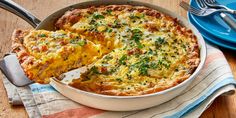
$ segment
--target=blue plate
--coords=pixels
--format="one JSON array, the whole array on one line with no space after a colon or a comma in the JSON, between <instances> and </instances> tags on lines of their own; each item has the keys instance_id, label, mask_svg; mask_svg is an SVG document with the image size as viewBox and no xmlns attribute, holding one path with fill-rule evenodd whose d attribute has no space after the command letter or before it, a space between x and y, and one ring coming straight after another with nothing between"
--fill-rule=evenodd
<instances>
[{"instance_id":1,"label":"blue plate","mask_svg":"<svg viewBox=\"0 0 236 118\"><path fill-rule=\"evenodd\" d=\"M229 49L234 50L236 51L236 44L234 43L229 42L225 41L222 40L217 37L214 36L204 31L206 30L203 29L195 22L194 21L191 17L189 13L188 15L188 18L191 24L193 24L198 30L202 35L204 38L206 40L212 43L225 48Z\"/></svg>"},{"instance_id":2,"label":"blue plate","mask_svg":"<svg viewBox=\"0 0 236 118\"><path fill-rule=\"evenodd\" d=\"M196 24L206 32L219 38L219 39L233 43L236 43L236 31L235 31L228 26L221 18L219 15L219 13L216 13L209 16L203 17L196 16L191 14L189 16L195 23ZM219 4L226 5L228 7L236 10L236 0L216 0ZM198 7L196 3L196 0L191 0L190 3L193 6ZM231 16L231 17L236 19L236 14L235 17Z\"/></svg>"}]
</instances>

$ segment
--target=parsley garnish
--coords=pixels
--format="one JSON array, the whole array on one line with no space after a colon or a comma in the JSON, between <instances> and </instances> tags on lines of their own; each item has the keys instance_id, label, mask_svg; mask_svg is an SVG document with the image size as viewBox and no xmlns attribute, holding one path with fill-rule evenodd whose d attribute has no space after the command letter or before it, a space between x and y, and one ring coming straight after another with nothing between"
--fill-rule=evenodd
<instances>
[{"instance_id":1,"label":"parsley garnish","mask_svg":"<svg viewBox=\"0 0 236 118\"><path fill-rule=\"evenodd\" d=\"M122 82L122 79L120 78L116 78L116 81L121 82Z\"/></svg>"},{"instance_id":2,"label":"parsley garnish","mask_svg":"<svg viewBox=\"0 0 236 118\"><path fill-rule=\"evenodd\" d=\"M161 37L160 37L155 40L155 44L156 46L160 46L160 45L165 43L165 38Z\"/></svg>"},{"instance_id":3,"label":"parsley garnish","mask_svg":"<svg viewBox=\"0 0 236 118\"><path fill-rule=\"evenodd\" d=\"M127 56L125 55L123 55L119 60L119 64L125 65L126 64L125 60L127 60Z\"/></svg>"},{"instance_id":4,"label":"parsley garnish","mask_svg":"<svg viewBox=\"0 0 236 118\"><path fill-rule=\"evenodd\" d=\"M150 68L155 69L159 66L157 64L153 62L153 63L150 64Z\"/></svg>"},{"instance_id":5,"label":"parsley garnish","mask_svg":"<svg viewBox=\"0 0 236 118\"><path fill-rule=\"evenodd\" d=\"M112 32L112 29L107 29L107 31L108 33Z\"/></svg>"},{"instance_id":6,"label":"parsley garnish","mask_svg":"<svg viewBox=\"0 0 236 118\"><path fill-rule=\"evenodd\" d=\"M114 24L111 26L114 28L121 28L121 23L116 19L115 21L114 19Z\"/></svg>"},{"instance_id":7,"label":"parsley garnish","mask_svg":"<svg viewBox=\"0 0 236 118\"><path fill-rule=\"evenodd\" d=\"M78 43L80 46L84 46L86 43L86 41L84 40L79 40Z\"/></svg>"},{"instance_id":8,"label":"parsley garnish","mask_svg":"<svg viewBox=\"0 0 236 118\"><path fill-rule=\"evenodd\" d=\"M37 36L42 37L46 37L46 34L40 34Z\"/></svg>"},{"instance_id":9,"label":"parsley garnish","mask_svg":"<svg viewBox=\"0 0 236 118\"><path fill-rule=\"evenodd\" d=\"M162 65L168 69L170 66L170 64L168 62L161 59L158 60L158 65Z\"/></svg>"},{"instance_id":10,"label":"parsley garnish","mask_svg":"<svg viewBox=\"0 0 236 118\"><path fill-rule=\"evenodd\" d=\"M104 57L104 59L109 60L110 60L114 57L108 55Z\"/></svg>"},{"instance_id":11,"label":"parsley garnish","mask_svg":"<svg viewBox=\"0 0 236 118\"><path fill-rule=\"evenodd\" d=\"M69 43L73 44L77 44L81 46L84 46L87 42L84 40L73 39L69 41L71 42Z\"/></svg>"},{"instance_id":12,"label":"parsley garnish","mask_svg":"<svg viewBox=\"0 0 236 118\"><path fill-rule=\"evenodd\" d=\"M95 19L104 19L105 17L103 15L99 14L94 14L93 17Z\"/></svg>"},{"instance_id":13,"label":"parsley garnish","mask_svg":"<svg viewBox=\"0 0 236 118\"><path fill-rule=\"evenodd\" d=\"M144 16L146 15L142 14L139 16L132 14L128 17L131 19L138 19L146 17Z\"/></svg>"},{"instance_id":14,"label":"parsley garnish","mask_svg":"<svg viewBox=\"0 0 236 118\"><path fill-rule=\"evenodd\" d=\"M71 39L73 40L70 40L71 45L72 44L76 44L77 40L75 39Z\"/></svg>"},{"instance_id":15,"label":"parsley garnish","mask_svg":"<svg viewBox=\"0 0 236 118\"><path fill-rule=\"evenodd\" d=\"M99 72L97 67L93 66L90 70L92 73L99 74Z\"/></svg>"},{"instance_id":16,"label":"parsley garnish","mask_svg":"<svg viewBox=\"0 0 236 118\"><path fill-rule=\"evenodd\" d=\"M134 40L138 47L139 48L143 48L142 44L140 42L141 39L143 34L139 29L134 29L130 32L132 32L132 35L131 40Z\"/></svg>"},{"instance_id":17,"label":"parsley garnish","mask_svg":"<svg viewBox=\"0 0 236 118\"><path fill-rule=\"evenodd\" d=\"M139 71L141 75L148 75L148 71L149 65L146 63L141 63L140 68L139 66Z\"/></svg>"},{"instance_id":18,"label":"parsley garnish","mask_svg":"<svg viewBox=\"0 0 236 118\"><path fill-rule=\"evenodd\" d=\"M112 10L106 10L107 14L111 15Z\"/></svg>"}]
</instances>

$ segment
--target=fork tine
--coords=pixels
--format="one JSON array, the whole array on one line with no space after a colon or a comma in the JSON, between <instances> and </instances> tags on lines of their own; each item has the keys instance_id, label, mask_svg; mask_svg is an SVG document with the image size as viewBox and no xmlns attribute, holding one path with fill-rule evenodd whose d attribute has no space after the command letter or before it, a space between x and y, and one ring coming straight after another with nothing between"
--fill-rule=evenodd
<instances>
[{"instance_id":1,"label":"fork tine","mask_svg":"<svg viewBox=\"0 0 236 118\"><path fill-rule=\"evenodd\" d=\"M198 0L201 7L202 8L206 8L207 7L204 1L205 0Z\"/></svg>"},{"instance_id":2,"label":"fork tine","mask_svg":"<svg viewBox=\"0 0 236 118\"><path fill-rule=\"evenodd\" d=\"M202 12L202 10L194 7L192 6L190 6L191 12L194 13L196 14L194 15L199 15L200 16Z\"/></svg>"},{"instance_id":3,"label":"fork tine","mask_svg":"<svg viewBox=\"0 0 236 118\"><path fill-rule=\"evenodd\" d=\"M212 4L213 3L212 0L205 0L205 2Z\"/></svg>"},{"instance_id":4,"label":"fork tine","mask_svg":"<svg viewBox=\"0 0 236 118\"><path fill-rule=\"evenodd\" d=\"M193 14L198 15L200 15L201 11L197 9L190 7L189 11Z\"/></svg>"},{"instance_id":5,"label":"fork tine","mask_svg":"<svg viewBox=\"0 0 236 118\"><path fill-rule=\"evenodd\" d=\"M215 3L217 1L215 0L209 0L211 4L212 3Z\"/></svg>"},{"instance_id":6,"label":"fork tine","mask_svg":"<svg viewBox=\"0 0 236 118\"><path fill-rule=\"evenodd\" d=\"M181 1L179 5L186 10L195 15L200 15L200 10L195 8L191 6L187 3L183 1Z\"/></svg>"},{"instance_id":7,"label":"fork tine","mask_svg":"<svg viewBox=\"0 0 236 118\"><path fill-rule=\"evenodd\" d=\"M197 2L200 8L205 8L206 7L205 3L201 0L197 0Z\"/></svg>"},{"instance_id":8,"label":"fork tine","mask_svg":"<svg viewBox=\"0 0 236 118\"><path fill-rule=\"evenodd\" d=\"M199 15L199 12L194 11L196 10L190 9L189 10L190 13L195 15Z\"/></svg>"},{"instance_id":9,"label":"fork tine","mask_svg":"<svg viewBox=\"0 0 236 118\"><path fill-rule=\"evenodd\" d=\"M183 8L188 11L190 9L190 5L183 1L181 1L179 5Z\"/></svg>"},{"instance_id":10,"label":"fork tine","mask_svg":"<svg viewBox=\"0 0 236 118\"><path fill-rule=\"evenodd\" d=\"M201 9L196 8L192 6L190 6L190 10L191 9L197 12L201 12Z\"/></svg>"}]
</instances>

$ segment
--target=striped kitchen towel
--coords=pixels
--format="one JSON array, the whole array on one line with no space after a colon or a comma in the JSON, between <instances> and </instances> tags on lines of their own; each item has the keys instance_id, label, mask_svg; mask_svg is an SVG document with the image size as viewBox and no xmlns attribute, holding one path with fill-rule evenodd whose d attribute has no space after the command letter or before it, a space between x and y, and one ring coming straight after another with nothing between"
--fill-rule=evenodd
<instances>
[{"instance_id":1,"label":"striped kitchen towel","mask_svg":"<svg viewBox=\"0 0 236 118\"><path fill-rule=\"evenodd\" d=\"M182 94L167 102L157 106L143 110L136 111L122 112L116 112L106 111L90 108L79 104L74 102L58 93L55 89L48 85L33 84L28 87L24 87L16 88L18 95L25 107L30 118L34 118L41 117L48 118L61 117L59 118L70 117L76 118L79 117L108 118L118 117L117 118L123 117L134 118L139 117L143 118L152 117L158 118L163 117L171 118L186 117L199 117L206 108L212 103L214 99L220 95L226 95L234 93L236 83L233 76L230 68L222 52L217 48L211 45L207 45L207 59L204 67L202 71L192 83Z\"/></svg>"}]
</instances>

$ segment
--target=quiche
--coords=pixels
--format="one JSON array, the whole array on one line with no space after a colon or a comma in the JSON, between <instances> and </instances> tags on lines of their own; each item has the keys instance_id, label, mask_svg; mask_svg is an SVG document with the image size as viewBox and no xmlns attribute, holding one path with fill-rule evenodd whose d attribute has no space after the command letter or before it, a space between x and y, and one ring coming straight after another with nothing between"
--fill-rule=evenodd
<instances>
[{"instance_id":1,"label":"quiche","mask_svg":"<svg viewBox=\"0 0 236 118\"><path fill-rule=\"evenodd\" d=\"M35 30L15 30L12 37L13 41L13 52L15 52L24 71L28 78L36 82L41 83L49 83L49 77L57 77L61 74L75 68L90 64L96 60L96 59L101 57L102 55L100 51L101 49L100 45L97 45L92 42L88 40L83 36L76 33L67 32L62 30L55 31Z\"/></svg>"},{"instance_id":2,"label":"quiche","mask_svg":"<svg viewBox=\"0 0 236 118\"><path fill-rule=\"evenodd\" d=\"M131 95L139 95L152 93L164 90L174 86L189 78L199 64L199 49L197 40L192 31L180 25L176 19L152 9L141 6L117 5L110 5L106 6L92 7L84 9L76 9L68 12L57 21L56 28L78 33L93 39L100 38L105 42L111 41L115 48L114 49L110 48L111 52L106 55L102 58L95 62L93 66L86 72L82 74L80 78L76 78L69 84L72 86L79 89L100 94L128 96ZM102 46L106 47L106 43Z\"/></svg>"},{"instance_id":3,"label":"quiche","mask_svg":"<svg viewBox=\"0 0 236 118\"><path fill-rule=\"evenodd\" d=\"M200 57L197 39L191 30L181 25L178 20L160 12L143 6L119 5L109 5L105 6L94 6L83 9L75 9L67 12L55 22L55 32L49 31L36 30L25 32L21 32L23 38L13 38L19 42L15 49L19 56L18 57L25 71L30 78L38 82L45 83L49 82L48 78L53 76L57 77L62 73L78 67L90 65L85 73L81 74L80 78L74 78L68 85L86 91L101 94L123 96L130 96L147 94L165 90L178 84L189 78L200 63ZM41 41L55 44L55 47L48 45L50 50L36 52L33 47L37 47L41 46ZM68 43L60 45L61 40L70 42L74 40L70 35L80 37L76 41L76 46L72 43ZM67 37L61 37L57 40L53 40L52 35L59 33L64 32ZM61 51L65 47L73 47L73 51ZM26 57L21 57L20 48L26 53ZM57 55L64 55L66 52L67 61ZM45 37L40 37L42 32L47 32ZM79 43L77 43L82 41L87 43ZM83 55L88 55L85 59ZM45 67L45 62L47 62Z\"/></svg>"}]
</instances>

